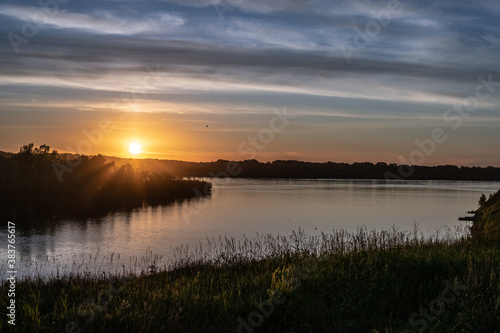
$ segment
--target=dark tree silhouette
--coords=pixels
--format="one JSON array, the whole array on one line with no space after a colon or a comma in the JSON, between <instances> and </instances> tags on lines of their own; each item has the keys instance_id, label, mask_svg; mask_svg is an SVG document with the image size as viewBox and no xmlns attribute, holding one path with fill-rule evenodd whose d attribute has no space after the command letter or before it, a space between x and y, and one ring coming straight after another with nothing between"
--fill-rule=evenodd
<instances>
[{"instance_id":1,"label":"dark tree silhouette","mask_svg":"<svg viewBox=\"0 0 500 333\"><path fill-rule=\"evenodd\" d=\"M211 187L209 183L196 180L183 180L164 173L134 170L130 165L116 166L114 162L107 163L105 156L79 156L68 160L46 145L36 147L31 143L20 148L20 152L8 158L0 155L0 215L8 220L51 218L97 215L116 210L125 210L146 205L159 205L200 195L209 195ZM66 166L69 170L59 179L54 168L55 163Z\"/></svg>"}]
</instances>

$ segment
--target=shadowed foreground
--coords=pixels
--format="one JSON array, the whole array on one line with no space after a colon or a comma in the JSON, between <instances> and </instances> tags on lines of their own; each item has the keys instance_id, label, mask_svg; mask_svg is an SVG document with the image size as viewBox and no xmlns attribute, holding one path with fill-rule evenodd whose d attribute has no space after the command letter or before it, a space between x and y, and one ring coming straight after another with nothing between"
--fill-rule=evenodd
<instances>
[{"instance_id":1,"label":"shadowed foreground","mask_svg":"<svg viewBox=\"0 0 500 333\"><path fill-rule=\"evenodd\" d=\"M237 243L233 240L221 239L203 254L181 260L169 271L153 266L138 276L120 280L90 275L46 281L34 280L18 282L16 287L17 309L15 332L164 332L399 332L403 331L422 332L427 329L436 332L495 332L500 325L500 242L491 240L479 242L458 236L441 239L424 239L416 234L395 231L368 232L361 228L358 233L351 235L342 231L309 238L300 233L287 237L262 236L258 239ZM3 283L0 293L7 294L7 284ZM1 298L0 307L6 309L6 298ZM3 318L2 323L4 330L7 322Z\"/></svg>"}]
</instances>

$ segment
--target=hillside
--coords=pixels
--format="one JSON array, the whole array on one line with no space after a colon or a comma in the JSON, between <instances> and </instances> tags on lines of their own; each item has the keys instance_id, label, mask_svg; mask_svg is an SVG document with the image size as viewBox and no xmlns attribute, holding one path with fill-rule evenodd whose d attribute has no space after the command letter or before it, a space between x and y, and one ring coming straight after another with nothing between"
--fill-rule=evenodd
<instances>
[{"instance_id":1,"label":"hillside","mask_svg":"<svg viewBox=\"0 0 500 333\"><path fill-rule=\"evenodd\" d=\"M475 213L474 222L472 228L472 235L476 237L500 237L500 190L494 194L490 195L487 200L483 193L479 202L479 208Z\"/></svg>"}]
</instances>

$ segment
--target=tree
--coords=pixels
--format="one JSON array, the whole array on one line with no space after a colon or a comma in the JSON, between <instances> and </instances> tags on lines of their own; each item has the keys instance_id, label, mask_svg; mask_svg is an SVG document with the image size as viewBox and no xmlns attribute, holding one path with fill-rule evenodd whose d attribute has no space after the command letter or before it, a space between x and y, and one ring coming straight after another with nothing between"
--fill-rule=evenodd
<instances>
[{"instance_id":1,"label":"tree","mask_svg":"<svg viewBox=\"0 0 500 333\"><path fill-rule=\"evenodd\" d=\"M480 198L479 201L479 206L483 206L486 202L487 200L485 194L483 193Z\"/></svg>"}]
</instances>

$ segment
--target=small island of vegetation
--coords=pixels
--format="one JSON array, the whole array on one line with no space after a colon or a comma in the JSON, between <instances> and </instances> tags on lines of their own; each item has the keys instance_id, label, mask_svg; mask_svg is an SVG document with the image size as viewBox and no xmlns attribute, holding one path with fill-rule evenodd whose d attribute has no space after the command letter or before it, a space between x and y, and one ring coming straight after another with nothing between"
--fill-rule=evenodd
<instances>
[{"instance_id":1,"label":"small island of vegetation","mask_svg":"<svg viewBox=\"0 0 500 333\"><path fill-rule=\"evenodd\" d=\"M21 220L73 217L84 217L105 214L112 211L130 209L147 205L158 205L202 195L210 195L211 184L203 181L181 179L164 172L153 172L135 169L127 164L117 167L114 162L107 162L103 155L91 156L80 155L67 159L45 144L35 148L32 143L22 146L19 153L6 156L0 155L0 217L13 221ZM59 178L58 168L64 168L64 174Z\"/></svg>"}]
</instances>

